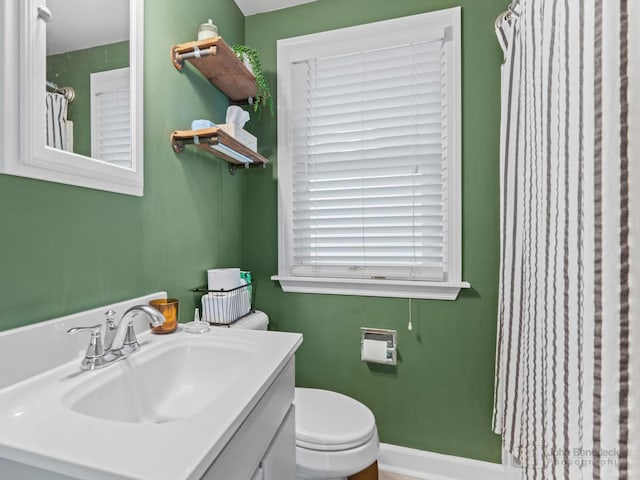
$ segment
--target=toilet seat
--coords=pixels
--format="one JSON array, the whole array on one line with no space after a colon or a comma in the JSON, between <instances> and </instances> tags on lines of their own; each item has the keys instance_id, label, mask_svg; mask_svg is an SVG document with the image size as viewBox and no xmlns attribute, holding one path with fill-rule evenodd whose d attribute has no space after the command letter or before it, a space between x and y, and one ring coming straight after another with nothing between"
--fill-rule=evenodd
<instances>
[{"instance_id":1,"label":"toilet seat","mask_svg":"<svg viewBox=\"0 0 640 480\"><path fill-rule=\"evenodd\" d=\"M375 419L371 411L361 403L349 397L339 393L325 390L304 388L296 388L294 404L296 408L296 446L308 449L324 451L342 451L352 449L366 444L376 433Z\"/></svg>"},{"instance_id":2,"label":"toilet seat","mask_svg":"<svg viewBox=\"0 0 640 480\"><path fill-rule=\"evenodd\" d=\"M332 479L344 479L349 476L361 471L370 466L377 458L379 447L379 441L376 431L371 439L366 443L355 448L339 451L326 451L314 450L296 446L296 479L321 479L325 480Z\"/></svg>"},{"instance_id":3,"label":"toilet seat","mask_svg":"<svg viewBox=\"0 0 640 480\"><path fill-rule=\"evenodd\" d=\"M360 471L372 464L377 458L379 443L374 416L368 408L356 400L336 392L318 389L296 388L294 403L296 411L296 463L297 479L332 479L344 478Z\"/></svg>"}]
</instances>

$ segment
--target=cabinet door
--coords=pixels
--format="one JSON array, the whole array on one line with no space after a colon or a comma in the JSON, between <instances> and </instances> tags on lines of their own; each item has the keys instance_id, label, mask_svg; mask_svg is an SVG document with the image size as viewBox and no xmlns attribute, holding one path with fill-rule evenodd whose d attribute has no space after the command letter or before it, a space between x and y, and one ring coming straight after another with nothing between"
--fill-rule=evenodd
<instances>
[{"instance_id":1,"label":"cabinet door","mask_svg":"<svg viewBox=\"0 0 640 480\"><path fill-rule=\"evenodd\" d=\"M262 464L263 476L261 480L295 480L296 476L295 426L295 415L294 406L291 406L289 411L263 459Z\"/></svg>"},{"instance_id":2,"label":"cabinet door","mask_svg":"<svg viewBox=\"0 0 640 480\"><path fill-rule=\"evenodd\" d=\"M280 431L283 423L289 414L294 394L294 364L292 358L283 369L273 383L241 425L216 459L201 478L200 480L253 480L256 470ZM291 446L295 451L295 431L291 440ZM288 480L288 477L277 478L273 480Z\"/></svg>"}]
</instances>

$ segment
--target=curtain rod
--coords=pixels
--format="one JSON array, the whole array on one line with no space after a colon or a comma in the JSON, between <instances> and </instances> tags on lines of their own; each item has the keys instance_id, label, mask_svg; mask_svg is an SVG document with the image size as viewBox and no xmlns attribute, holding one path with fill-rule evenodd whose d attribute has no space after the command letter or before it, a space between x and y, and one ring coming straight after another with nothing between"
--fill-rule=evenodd
<instances>
[{"instance_id":1,"label":"curtain rod","mask_svg":"<svg viewBox=\"0 0 640 480\"><path fill-rule=\"evenodd\" d=\"M75 98L76 94L75 90L71 87L58 87L58 85L50 81L46 81L46 87L50 89L55 93L63 95L68 101L68 102L72 102Z\"/></svg>"}]
</instances>

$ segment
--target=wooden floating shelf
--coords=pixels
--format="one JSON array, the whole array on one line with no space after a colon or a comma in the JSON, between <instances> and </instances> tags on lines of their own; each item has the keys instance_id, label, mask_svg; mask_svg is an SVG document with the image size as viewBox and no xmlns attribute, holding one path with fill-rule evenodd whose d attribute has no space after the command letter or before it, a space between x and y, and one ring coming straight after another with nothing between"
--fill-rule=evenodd
<instances>
[{"instance_id":1,"label":"wooden floating shelf","mask_svg":"<svg viewBox=\"0 0 640 480\"><path fill-rule=\"evenodd\" d=\"M233 175L238 166L246 168L253 167L265 167L269 160L240 143L236 139L217 127L206 128L207 129L179 131L172 132L171 141L172 147L176 153L182 152L185 145L194 145L206 152L229 162L229 170ZM248 163L236 157L237 156L244 157L253 163Z\"/></svg>"},{"instance_id":2,"label":"wooden floating shelf","mask_svg":"<svg viewBox=\"0 0 640 480\"><path fill-rule=\"evenodd\" d=\"M223 92L232 100L236 102L242 102L255 97L257 93L256 78L237 56L231 47L220 37L214 37L203 40L174 45L171 49L172 62L178 70L182 70L186 59L197 69L213 84Z\"/></svg>"}]
</instances>

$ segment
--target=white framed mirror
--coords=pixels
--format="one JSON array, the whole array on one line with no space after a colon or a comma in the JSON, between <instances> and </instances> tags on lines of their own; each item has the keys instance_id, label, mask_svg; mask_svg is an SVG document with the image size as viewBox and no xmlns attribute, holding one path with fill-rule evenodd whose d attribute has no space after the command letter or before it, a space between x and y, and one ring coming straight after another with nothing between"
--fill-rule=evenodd
<instances>
[{"instance_id":1,"label":"white framed mirror","mask_svg":"<svg viewBox=\"0 0 640 480\"><path fill-rule=\"evenodd\" d=\"M0 173L20 176L138 196L143 195L143 0L4 0L0 10L0 20L3 57L0 73L0 98L4 107L0 113L1 141L3 154L0 158Z\"/></svg>"}]
</instances>

